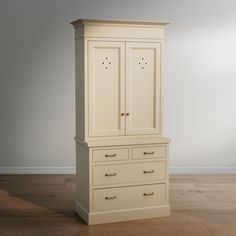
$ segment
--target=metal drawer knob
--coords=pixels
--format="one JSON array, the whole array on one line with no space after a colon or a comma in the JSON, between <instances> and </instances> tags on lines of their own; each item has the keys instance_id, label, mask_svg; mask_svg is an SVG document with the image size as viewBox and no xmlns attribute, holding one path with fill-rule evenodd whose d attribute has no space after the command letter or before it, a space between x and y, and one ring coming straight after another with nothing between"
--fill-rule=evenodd
<instances>
[{"instance_id":1,"label":"metal drawer knob","mask_svg":"<svg viewBox=\"0 0 236 236\"><path fill-rule=\"evenodd\" d=\"M153 170L149 170L147 171L143 171L144 174L152 173L156 172Z\"/></svg>"},{"instance_id":2,"label":"metal drawer knob","mask_svg":"<svg viewBox=\"0 0 236 236\"><path fill-rule=\"evenodd\" d=\"M113 195L115 196L105 197L106 200L112 200L117 198L117 196Z\"/></svg>"},{"instance_id":3,"label":"metal drawer knob","mask_svg":"<svg viewBox=\"0 0 236 236\"><path fill-rule=\"evenodd\" d=\"M114 157L118 154L113 153L115 154L105 154L105 157Z\"/></svg>"},{"instance_id":4,"label":"metal drawer knob","mask_svg":"<svg viewBox=\"0 0 236 236\"><path fill-rule=\"evenodd\" d=\"M145 155L151 155L155 153L154 151L150 152L146 152L142 153Z\"/></svg>"},{"instance_id":5,"label":"metal drawer knob","mask_svg":"<svg viewBox=\"0 0 236 236\"><path fill-rule=\"evenodd\" d=\"M154 195L154 192L149 192L151 193L143 193L143 196L150 196Z\"/></svg>"},{"instance_id":6,"label":"metal drawer knob","mask_svg":"<svg viewBox=\"0 0 236 236\"><path fill-rule=\"evenodd\" d=\"M116 173L105 173L106 178L107 177L116 176L118 174Z\"/></svg>"}]
</instances>

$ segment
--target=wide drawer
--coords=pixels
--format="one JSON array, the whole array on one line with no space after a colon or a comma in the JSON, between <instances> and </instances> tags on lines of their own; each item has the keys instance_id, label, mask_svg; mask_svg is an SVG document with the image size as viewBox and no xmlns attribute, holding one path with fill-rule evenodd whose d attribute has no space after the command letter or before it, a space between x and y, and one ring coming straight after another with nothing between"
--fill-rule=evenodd
<instances>
[{"instance_id":1,"label":"wide drawer","mask_svg":"<svg viewBox=\"0 0 236 236\"><path fill-rule=\"evenodd\" d=\"M129 154L128 148L119 148L117 149L105 149L93 150L92 156L93 162L111 161L120 160L128 160L128 152Z\"/></svg>"},{"instance_id":2,"label":"wide drawer","mask_svg":"<svg viewBox=\"0 0 236 236\"><path fill-rule=\"evenodd\" d=\"M93 190L93 211L104 211L120 209L138 208L155 206L165 204L166 202L166 184L157 184L155 185L151 185L137 186L129 187L115 188L105 189Z\"/></svg>"},{"instance_id":3,"label":"wide drawer","mask_svg":"<svg viewBox=\"0 0 236 236\"><path fill-rule=\"evenodd\" d=\"M133 183L151 181L157 181L164 180L166 176L166 170L165 161L162 161L158 162L148 162L144 163L124 164L120 164L97 166L93 166L93 174L92 172L93 180L93 184L94 186L103 185L113 184L126 183Z\"/></svg>"},{"instance_id":4,"label":"wide drawer","mask_svg":"<svg viewBox=\"0 0 236 236\"><path fill-rule=\"evenodd\" d=\"M132 150L132 159L141 159L158 158L165 158L166 156L166 147L164 146L150 146L146 147L133 147Z\"/></svg>"}]
</instances>

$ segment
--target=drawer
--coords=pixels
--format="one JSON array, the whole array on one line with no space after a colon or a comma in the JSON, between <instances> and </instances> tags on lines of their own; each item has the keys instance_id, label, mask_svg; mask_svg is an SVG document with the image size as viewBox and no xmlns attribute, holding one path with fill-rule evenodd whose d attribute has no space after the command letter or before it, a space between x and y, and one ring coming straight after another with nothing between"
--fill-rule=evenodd
<instances>
[{"instance_id":1,"label":"drawer","mask_svg":"<svg viewBox=\"0 0 236 236\"><path fill-rule=\"evenodd\" d=\"M93 211L103 211L116 210L133 208L137 208L154 206L161 205L166 203L166 184L157 184L155 185L151 185L137 186L129 187L115 188L105 189L93 190Z\"/></svg>"},{"instance_id":2,"label":"drawer","mask_svg":"<svg viewBox=\"0 0 236 236\"><path fill-rule=\"evenodd\" d=\"M129 183L133 183L151 181L157 181L164 180L166 176L166 174L165 161L159 162L148 162L144 163L124 164L105 165L101 166L93 166L93 174L92 172L93 180L93 184L94 186L103 185L114 184Z\"/></svg>"},{"instance_id":3,"label":"drawer","mask_svg":"<svg viewBox=\"0 0 236 236\"><path fill-rule=\"evenodd\" d=\"M136 147L132 148L132 159L141 159L158 158L165 158L166 156L166 147L164 146L150 146L146 147Z\"/></svg>"},{"instance_id":4,"label":"drawer","mask_svg":"<svg viewBox=\"0 0 236 236\"><path fill-rule=\"evenodd\" d=\"M93 150L92 158L93 162L111 161L120 160L128 160L129 153L128 148L123 148L119 149L105 149Z\"/></svg>"}]
</instances>

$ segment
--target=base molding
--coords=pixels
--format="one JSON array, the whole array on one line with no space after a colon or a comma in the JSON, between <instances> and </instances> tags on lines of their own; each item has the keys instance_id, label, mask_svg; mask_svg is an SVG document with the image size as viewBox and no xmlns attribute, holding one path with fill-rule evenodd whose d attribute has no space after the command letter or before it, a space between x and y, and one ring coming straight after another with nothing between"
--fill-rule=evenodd
<instances>
[{"instance_id":1,"label":"base molding","mask_svg":"<svg viewBox=\"0 0 236 236\"><path fill-rule=\"evenodd\" d=\"M88 225L89 219L89 214L86 208L77 201L75 203L75 211Z\"/></svg>"},{"instance_id":2,"label":"base molding","mask_svg":"<svg viewBox=\"0 0 236 236\"><path fill-rule=\"evenodd\" d=\"M20 166L22 167L17 166L17 167L12 166L10 167L0 167L0 174L75 174L76 172L76 168L73 166L66 166L62 167L52 166L42 166L44 167L36 166L32 166L28 167Z\"/></svg>"},{"instance_id":3,"label":"base molding","mask_svg":"<svg viewBox=\"0 0 236 236\"><path fill-rule=\"evenodd\" d=\"M163 217L170 216L170 206L168 205L155 206L151 207L140 208L128 209L109 211L88 213L86 209L77 201L76 200L75 206L75 210L78 215L89 225L100 224L105 223L118 222L122 221L135 220L148 218Z\"/></svg>"},{"instance_id":4,"label":"base molding","mask_svg":"<svg viewBox=\"0 0 236 236\"><path fill-rule=\"evenodd\" d=\"M169 168L170 174L195 174L199 175L210 174L236 174L236 167L232 166L234 167L225 166L227 167L221 166L223 167L204 167L206 166L198 167L189 166L187 167L171 167Z\"/></svg>"}]
</instances>

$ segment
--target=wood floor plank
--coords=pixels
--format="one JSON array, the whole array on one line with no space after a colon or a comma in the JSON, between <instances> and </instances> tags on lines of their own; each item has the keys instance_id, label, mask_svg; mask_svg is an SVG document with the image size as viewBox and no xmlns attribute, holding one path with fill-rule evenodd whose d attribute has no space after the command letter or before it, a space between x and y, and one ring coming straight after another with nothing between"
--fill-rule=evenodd
<instances>
[{"instance_id":1,"label":"wood floor plank","mask_svg":"<svg viewBox=\"0 0 236 236\"><path fill-rule=\"evenodd\" d=\"M74 212L75 175L0 175L0 236L7 235L22 236L38 236L56 235L63 236L73 235L86 236L146 236L236 236L236 175L174 175L170 176L170 194L171 216L167 217L115 223L91 226L87 226Z\"/></svg>"}]
</instances>

